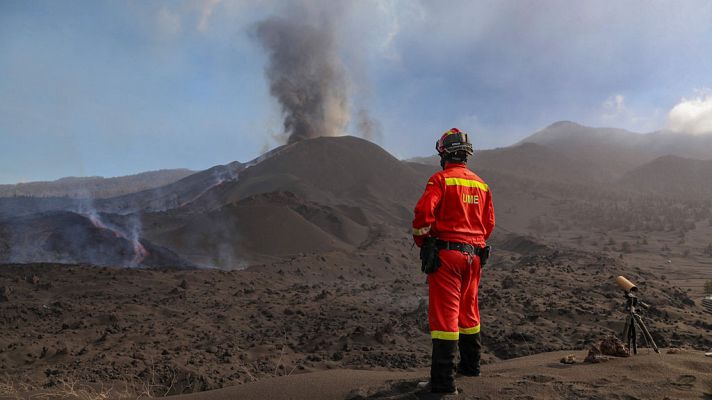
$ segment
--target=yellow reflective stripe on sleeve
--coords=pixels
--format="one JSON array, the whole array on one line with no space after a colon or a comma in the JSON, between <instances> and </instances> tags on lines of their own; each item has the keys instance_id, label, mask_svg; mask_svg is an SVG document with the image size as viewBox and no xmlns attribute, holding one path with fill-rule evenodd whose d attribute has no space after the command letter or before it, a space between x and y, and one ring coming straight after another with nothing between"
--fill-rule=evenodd
<instances>
[{"instance_id":1,"label":"yellow reflective stripe on sleeve","mask_svg":"<svg viewBox=\"0 0 712 400\"><path fill-rule=\"evenodd\" d=\"M489 189L488 185L484 183L479 181L461 178L456 178L450 177L445 179L446 186L460 186L478 188L484 191L488 191Z\"/></svg>"},{"instance_id":2,"label":"yellow reflective stripe on sleeve","mask_svg":"<svg viewBox=\"0 0 712 400\"><path fill-rule=\"evenodd\" d=\"M422 236L427 234L430 232L431 226L425 226L427 227L419 228L413 228L413 235L416 236Z\"/></svg>"},{"instance_id":3,"label":"yellow reflective stripe on sleeve","mask_svg":"<svg viewBox=\"0 0 712 400\"><path fill-rule=\"evenodd\" d=\"M459 333L464 334L468 334L468 335L480 333L480 325L477 325L477 326L469 328L464 328L460 327L459 329Z\"/></svg>"},{"instance_id":4,"label":"yellow reflective stripe on sleeve","mask_svg":"<svg viewBox=\"0 0 712 400\"><path fill-rule=\"evenodd\" d=\"M434 183L430 181L429 182L428 180L427 185L434 185Z\"/></svg>"},{"instance_id":5,"label":"yellow reflective stripe on sleeve","mask_svg":"<svg viewBox=\"0 0 712 400\"><path fill-rule=\"evenodd\" d=\"M458 340L459 338L459 332L436 331L431 331L431 335L432 339L453 340Z\"/></svg>"}]
</instances>

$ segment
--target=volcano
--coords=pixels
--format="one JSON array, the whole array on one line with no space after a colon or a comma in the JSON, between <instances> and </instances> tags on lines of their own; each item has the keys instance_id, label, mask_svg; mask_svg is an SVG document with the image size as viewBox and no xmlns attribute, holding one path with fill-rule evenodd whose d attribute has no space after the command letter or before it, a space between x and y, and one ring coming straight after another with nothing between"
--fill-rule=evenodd
<instances>
[{"instance_id":1,"label":"volcano","mask_svg":"<svg viewBox=\"0 0 712 400\"><path fill-rule=\"evenodd\" d=\"M355 249L373 240L385 229L409 230L411 208L421 192L424 180L435 168L402 162L372 143L353 137L324 137L299 142L283 147L271 156L252 163L240 171L237 178L211 188L188 204L165 212L146 213L143 217L146 237L192 259L195 263L206 263L223 267L233 267L237 259L244 263L304 253Z\"/></svg>"},{"instance_id":2,"label":"volcano","mask_svg":"<svg viewBox=\"0 0 712 400\"><path fill-rule=\"evenodd\" d=\"M352 136L315 138L280 147L248 163L235 162L199 172L162 187L91 202L92 213L76 213L83 208L81 203L59 203L59 209L52 212L48 202L42 203L44 212L6 219L3 226L4 241L10 249L4 259L11 262L34 261L67 261L109 265L147 266L164 265L171 259L180 267L192 264L210 267L235 268L252 263L300 254L338 250L351 251L372 242L389 230L408 231L412 207L422 190L423 183L434 167L400 161L373 143ZM50 233L43 248L27 239L41 231ZM144 231L136 233L126 225L133 219L139 219ZM155 256L151 246L159 246Z\"/></svg>"}]
</instances>

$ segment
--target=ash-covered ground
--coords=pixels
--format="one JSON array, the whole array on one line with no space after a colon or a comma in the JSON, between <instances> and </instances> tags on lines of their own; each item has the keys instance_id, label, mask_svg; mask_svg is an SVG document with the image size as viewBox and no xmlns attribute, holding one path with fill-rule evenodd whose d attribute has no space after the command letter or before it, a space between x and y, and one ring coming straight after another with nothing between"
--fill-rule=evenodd
<instances>
[{"instance_id":1,"label":"ash-covered ground","mask_svg":"<svg viewBox=\"0 0 712 400\"><path fill-rule=\"evenodd\" d=\"M408 370L429 365L430 341L427 325L427 287L408 237L392 232L376 245L353 253L336 252L295 256L291 259L229 272L217 270L129 269L50 264L6 265L0 269L1 300L0 305L0 368L10 380L34 387L52 387L71 380L112 385L148 381L156 394L174 394L219 388L273 377L334 368ZM665 283L662 277L613 258L579 250L551 247L517 235L502 235L494 241L501 245L492 263L484 268L480 292L485 362L556 350L583 349L607 334L621 331L625 317L622 292L612 283L615 275L625 274L639 285L643 299L652 306L643 315L659 347L706 349L712 346L710 317L681 290Z\"/></svg>"}]
</instances>

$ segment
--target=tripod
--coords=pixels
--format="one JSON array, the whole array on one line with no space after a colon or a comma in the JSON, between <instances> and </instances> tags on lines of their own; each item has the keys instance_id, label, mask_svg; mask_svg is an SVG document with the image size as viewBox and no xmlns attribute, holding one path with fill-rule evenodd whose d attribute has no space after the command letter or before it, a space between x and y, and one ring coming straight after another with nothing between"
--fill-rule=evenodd
<instances>
[{"instance_id":1,"label":"tripod","mask_svg":"<svg viewBox=\"0 0 712 400\"><path fill-rule=\"evenodd\" d=\"M630 311L626 319L623 335L624 342L628 345L629 351L632 349L633 354L637 354L637 330L640 330L647 346L651 345L656 353L660 353L660 352L649 331L643 321L641 317L637 312L636 307L640 306L642 308L647 309L649 306L637 298L634 294L629 291L625 291L626 301L626 310Z\"/></svg>"}]
</instances>

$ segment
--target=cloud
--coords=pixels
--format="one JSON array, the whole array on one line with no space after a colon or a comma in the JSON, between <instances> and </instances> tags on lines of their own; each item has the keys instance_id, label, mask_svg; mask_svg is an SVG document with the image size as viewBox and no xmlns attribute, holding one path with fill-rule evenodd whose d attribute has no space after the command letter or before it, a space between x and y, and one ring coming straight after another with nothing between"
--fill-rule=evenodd
<instances>
[{"instance_id":1,"label":"cloud","mask_svg":"<svg viewBox=\"0 0 712 400\"><path fill-rule=\"evenodd\" d=\"M223 0L204 0L201 4L199 11L200 15L197 26L197 31L205 31L208 27L209 22L210 18L213 14L215 7Z\"/></svg>"},{"instance_id":2,"label":"cloud","mask_svg":"<svg viewBox=\"0 0 712 400\"><path fill-rule=\"evenodd\" d=\"M694 98L684 98L676 105L672 108L668 114L668 128L675 132L699 135L704 134L712 134L712 90L706 89L697 92Z\"/></svg>"},{"instance_id":3,"label":"cloud","mask_svg":"<svg viewBox=\"0 0 712 400\"><path fill-rule=\"evenodd\" d=\"M602 106L603 110L602 119L615 119L623 114L627 112L625 101L625 97L620 94L616 94L611 96L603 102Z\"/></svg>"},{"instance_id":4,"label":"cloud","mask_svg":"<svg viewBox=\"0 0 712 400\"><path fill-rule=\"evenodd\" d=\"M157 19L156 21L159 34L164 37L170 37L175 35L181 32L182 26L181 16L177 13L165 7L159 9L156 17Z\"/></svg>"},{"instance_id":5,"label":"cloud","mask_svg":"<svg viewBox=\"0 0 712 400\"><path fill-rule=\"evenodd\" d=\"M594 123L599 123L605 126L621 128L639 132L646 132L658 130L664 123L665 116L663 111L659 108L641 107L633 102L633 104L629 104L628 99L622 94L618 93L610 96L601 103L598 119Z\"/></svg>"},{"instance_id":6,"label":"cloud","mask_svg":"<svg viewBox=\"0 0 712 400\"><path fill-rule=\"evenodd\" d=\"M401 62L401 56L395 44L396 39L403 29L410 24L422 23L426 18L426 12L419 2L396 0L385 0L383 1L376 1L376 6L377 12L374 14L372 5L367 3L365 8L368 10L364 13L367 17L372 29L377 32L377 36L374 41L379 52L383 57L391 61Z\"/></svg>"}]
</instances>

